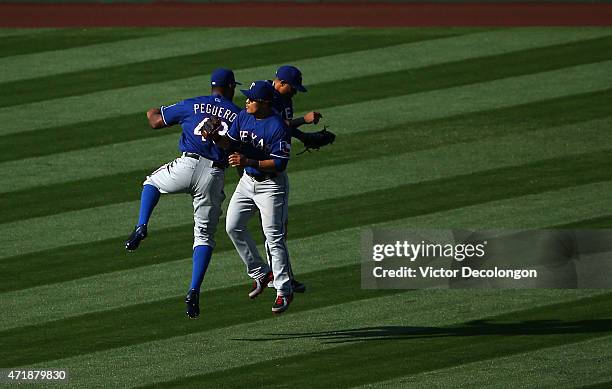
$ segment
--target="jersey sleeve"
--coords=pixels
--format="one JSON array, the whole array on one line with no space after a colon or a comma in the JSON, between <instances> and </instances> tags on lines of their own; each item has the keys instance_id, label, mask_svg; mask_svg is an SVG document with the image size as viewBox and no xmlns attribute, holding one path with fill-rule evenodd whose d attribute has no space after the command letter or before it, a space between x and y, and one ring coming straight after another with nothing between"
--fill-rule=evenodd
<instances>
[{"instance_id":1,"label":"jersey sleeve","mask_svg":"<svg viewBox=\"0 0 612 389\"><path fill-rule=\"evenodd\" d=\"M191 106L186 103L186 101L181 101L171 105L165 106L161 106L160 110L163 121L166 126L170 126L172 125L179 124L192 113L191 110Z\"/></svg>"},{"instance_id":2,"label":"jersey sleeve","mask_svg":"<svg viewBox=\"0 0 612 389\"><path fill-rule=\"evenodd\" d=\"M238 142L240 142L240 136L239 132L240 128L240 123L244 115L245 110L242 110L238 115L227 132L226 135L232 140Z\"/></svg>"},{"instance_id":3,"label":"jersey sleeve","mask_svg":"<svg viewBox=\"0 0 612 389\"><path fill-rule=\"evenodd\" d=\"M289 128L284 125L284 123L279 123L279 127L273 132L272 138L268 142L271 146L270 152L270 156L274 158L290 159L291 147L291 134Z\"/></svg>"}]
</instances>

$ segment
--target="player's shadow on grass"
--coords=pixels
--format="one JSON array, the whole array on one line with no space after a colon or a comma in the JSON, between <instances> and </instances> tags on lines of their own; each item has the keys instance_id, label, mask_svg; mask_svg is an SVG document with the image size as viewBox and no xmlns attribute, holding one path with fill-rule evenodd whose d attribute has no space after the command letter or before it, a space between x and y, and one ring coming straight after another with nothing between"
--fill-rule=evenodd
<instances>
[{"instance_id":1,"label":"player's shadow on grass","mask_svg":"<svg viewBox=\"0 0 612 389\"><path fill-rule=\"evenodd\" d=\"M382 326L347 329L332 331L296 333L272 334L265 334L266 337L246 339L232 339L244 341L272 341L311 338L319 339L326 343L343 343L369 341L404 340L424 338L461 337L496 335L510 336L515 335L543 335L589 333L601 333L612 332L612 319L599 319L595 320L570 321L554 320L542 320L524 321L512 323L500 323L483 320L471 321L457 326L441 327Z\"/></svg>"}]
</instances>

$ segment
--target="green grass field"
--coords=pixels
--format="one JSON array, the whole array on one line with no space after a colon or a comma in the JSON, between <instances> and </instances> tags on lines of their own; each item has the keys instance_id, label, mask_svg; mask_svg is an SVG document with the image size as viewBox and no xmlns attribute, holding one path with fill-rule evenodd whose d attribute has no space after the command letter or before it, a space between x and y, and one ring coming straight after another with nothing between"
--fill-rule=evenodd
<instances>
[{"instance_id":1,"label":"green grass field","mask_svg":"<svg viewBox=\"0 0 612 389\"><path fill-rule=\"evenodd\" d=\"M540 228L570 226L605 228L612 226L612 136L612 28L418 29L82 29L0 30L0 247L0 367L68 368L71 386L87 388L153 386L198 387L427 387L608 387L612 385L612 293L605 290L360 290L359 252L361 231L370 227L429 228ZM247 297L250 282L222 227L217 235L218 246L203 284L201 320L186 320L183 299L191 277L192 205L188 195L163 196L149 226L149 237L137 252L126 253L122 244L136 222L142 181L147 173L177 156L178 128L150 131L144 113L148 108L209 92L209 73L217 66L232 67L241 82L272 77L276 67L288 62L301 68L309 93L297 95L294 104L298 113L316 108L338 138L333 146L294 157L288 167L291 181L289 243L295 271L308 288L282 317L271 317L272 291L252 302ZM228 170L225 193L232 194L238 175Z\"/></svg>"}]
</instances>

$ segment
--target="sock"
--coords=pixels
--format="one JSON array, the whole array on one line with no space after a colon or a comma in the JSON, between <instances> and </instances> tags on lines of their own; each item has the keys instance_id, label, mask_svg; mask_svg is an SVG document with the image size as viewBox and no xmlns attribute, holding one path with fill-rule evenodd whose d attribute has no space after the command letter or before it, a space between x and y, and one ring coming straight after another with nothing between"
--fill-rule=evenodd
<instances>
[{"instance_id":1,"label":"sock","mask_svg":"<svg viewBox=\"0 0 612 389\"><path fill-rule=\"evenodd\" d=\"M193 264L192 279L190 288L195 290L199 292L205 274L211 259L213 250L211 246L200 245L202 246L196 246L193 251Z\"/></svg>"},{"instance_id":2,"label":"sock","mask_svg":"<svg viewBox=\"0 0 612 389\"><path fill-rule=\"evenodd\" d=\"M143 186L141 197L141 204L138 223L137 226L144 224L148 224L149 220L154 208L157 204L160 197L160 193L158 189L154 186L148 184Z\"/></svg>"}]
</instances>

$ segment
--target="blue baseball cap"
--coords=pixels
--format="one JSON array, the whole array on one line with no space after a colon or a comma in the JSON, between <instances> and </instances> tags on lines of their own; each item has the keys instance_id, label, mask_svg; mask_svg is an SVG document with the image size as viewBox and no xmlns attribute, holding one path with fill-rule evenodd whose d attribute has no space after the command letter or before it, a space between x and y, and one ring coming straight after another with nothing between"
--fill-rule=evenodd
<instances>
[{"instance_id":1,"label":"blue baseball cap","mask_svg":"<svg viewBox=\"0 0 612 389\"><path fill-rule=\"evenodd\" d=\"M241 83L237 82L234 75L233 71L229 69L223 68L218 68L213 71L211 75L211 86L228 86L236 84L241 86Z\"/></svg>"},{"instance_id":2,"label":"blue baseball cap","mask_svg":"<svg viewBox=\"0 0 612 389\"><path fill-rule=\"evenodd\" d=\"M263 101L272 101L274 94L274 87L269 82L263 81L256 81L250 84L250 88L246 90L240 90L248 99L256 101L258 100Z\"/></svg>"},{"instance_id":3,"label":"blue baseball cap","mask_svg":"<svg viewBox=\"0 0 612 389\"><path fill-rule=\"evenodd\" d=\"M276 72L276 76L277 78L290 84L292 87L301 92L307 92L307 90L302 84L302 75L301 71L297 68L293 66L289 65L285 65L278 68Z\"/></svg>"}]
</instances>

